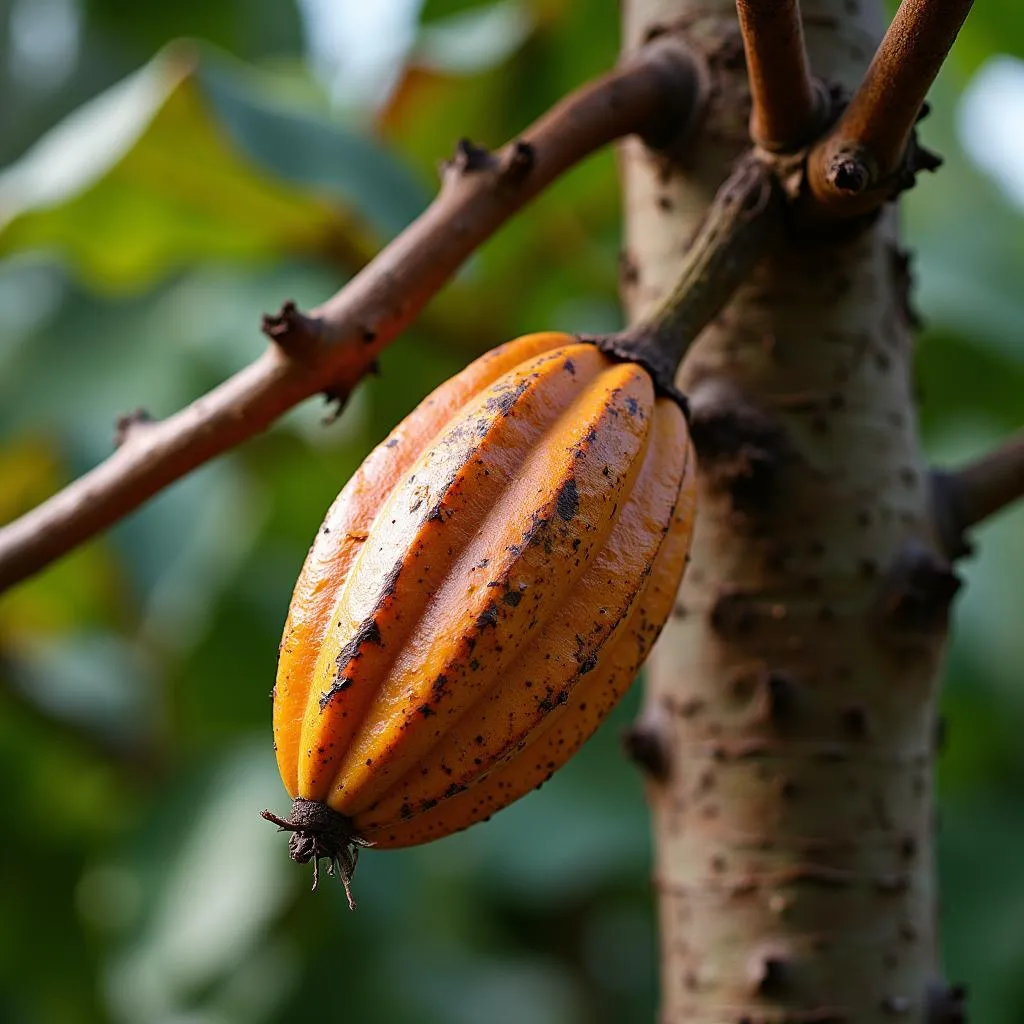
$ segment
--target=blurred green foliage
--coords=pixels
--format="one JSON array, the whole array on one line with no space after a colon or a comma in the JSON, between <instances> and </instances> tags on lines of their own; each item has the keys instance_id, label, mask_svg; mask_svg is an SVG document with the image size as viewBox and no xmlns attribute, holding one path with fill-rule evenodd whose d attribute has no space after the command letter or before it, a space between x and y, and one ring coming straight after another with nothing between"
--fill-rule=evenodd
<instances>
[{"instance_id":1,"label":"blurred green foliage","mask_svg":"<svg viewBox=\"0 0 1024 1024\"><path fill-rule=\"evenodd\" d=\"M286 860L283 841L255 812L285 803L270 751L268 694L290 588L324 509L368 448L431 387L490 345L532 329L601 330L618 324L615 283L619 209L612 154L601 154L573 172L484 248L415 328L389 350L338 422L323 425L329 409L310 402L262 436L183 481L103 537L0 600L0 771L6 780L6 839L0 852L0 1019L7 1024L270 1024L322 1017L380 1024L617 1024L653 1020L656 986L648 834L641 782L618 755L617 733L635 710L636 691L579 757L542 790L471 832L419 849L364 857L356 882L363 910L351 916L336 885L308 897L309 875ZM492 145L509 137L568 89L613 62L617 45L614 4L425 0L419 38L390 98L377 109L333 112L304 65L303 3L230 0L135 4L120 0L0 0L0 164L0 388L0 522L19 514L109 453L114 417L139 405L164 416L211 387L259 353L258 316L288 298L310 305L330 293L428 200L437 163L462 135ZM944 699L952 736L940 767L944 940L951 976L971 984L974 1021L1009 1024L1024 1017L1024 748L1016 741L1024 727L1024 516L1019 508L982 529L959 606ZM1024 20L1016 3L980 4L941 83L924 134L948 163L910 196L907 219L927 322L918 368L926 446L939 461L965 457L1019 426L1024 412L1024 345L1021 338L1024 219L959 151L953 116L967 78L996 50L1024 53ZM468 60L458 40L486 38L490 23L490 61Z\"/></svg>"}]
</instances>

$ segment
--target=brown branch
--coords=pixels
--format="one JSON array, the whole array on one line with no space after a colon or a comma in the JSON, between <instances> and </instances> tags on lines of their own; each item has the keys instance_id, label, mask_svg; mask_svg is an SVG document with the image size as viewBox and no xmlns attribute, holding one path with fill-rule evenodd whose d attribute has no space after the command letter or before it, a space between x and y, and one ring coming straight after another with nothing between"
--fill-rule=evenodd
<instances>
[{"instance_id":1,"label":"brown branch","mask_svg":"<svg viewBox=\"0 0 1024 1024\"><path fill-rule=\"evenodd\" d=\"M165 421L147 423L144 430L128 430L121 446L104 462L34 510L0 530L0 591L27 577L137 508L150 497L203 463L267 428L279 415L321 390L340 403L373 365L378 355L410 322L466 258L519 209L565 171L602 146L626 134L637 133L654 146L673 145L693 121L702 97L700 68L682 45L665 37L642 49L629 63L565 98L517 139L494 154L464 142L446 168L441 192L428 209L345 287L306 316L287 303L277 316L264 319L264 330L275 343L249 366Z\"/></svg>"},{"instance_id":2,"label":"brown branch","mask_svg":"<svg viewBox=\"0 0 1024 1024\"><path fill-rule=\"evenodd\" d=\"M942 65L972 5L972 0L903 0L862 81L846 110L826 137L816 145L809 156L808 181L813 198L820 210L832 217L856 216L874 209L907 183L905 179L921 169L934 169L935 159L912 145L912 133L928 91Z\"/></svg>"},{"instance_id":3,"label":"brown branch","mask_svg":"<svg viewBox=\"0 0 1024 1024\"><path fill-rule=\"evenodd\" d=\"M994 450L956 470L934 472L932 476L934 511L941 544L949 559L961 557L971 551L963 536L971 528L1024 496L1024 430Z\"/></svg>"},{"instance_id":4,"label":"brown branch","mask_svg":"<svg viewBox=\"0 0 1024 1024\"><path fill-rule=\"evenodd\" d=\"M753 141L763 148L775 152L793 151L813 137L824 112L824 97L817 93L810 76L798 0L737 0L737 9L746 57L752 100L750 130Z\"/></svg>"}]
</instances>

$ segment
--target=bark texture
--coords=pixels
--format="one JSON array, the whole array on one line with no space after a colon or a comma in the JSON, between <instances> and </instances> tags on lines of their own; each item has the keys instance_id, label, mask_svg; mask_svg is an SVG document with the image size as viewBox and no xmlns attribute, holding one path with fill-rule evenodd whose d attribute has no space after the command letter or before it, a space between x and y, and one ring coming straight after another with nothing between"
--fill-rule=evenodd
<instances>
[{"instance_id":1,"label":"bark texture","mask_svg":"<svg viewBox=\"0 0 1024 1024\"><path fill-rule=\"evenodd\" d=\"M649 664L647 691L632 740L658 766L649 783L656 847L655 879L662 932L662 1024L862 1024L934 1020L936 961L931 792L935 696L955 578L936 544L912 394L912 343L905 258L898 244L895 212L891 207L868 228L825 239L793 239L759 268L688 354L677 381L691 401L693 436L700 465L699 511L691 563L669 623ZM624 0L624 46L628 52L654 33L679 29L708 56L712 79L709 111L690 163L671 165L631 141L622 150L626 222L623 298L632 320L656 303L671 283L691 234L733 159L748 145L749 94L732 0ZM885 28L880 5L852 0L817 0L802 5L813 74L852 90Z\"/></svg>"}]
</instances>

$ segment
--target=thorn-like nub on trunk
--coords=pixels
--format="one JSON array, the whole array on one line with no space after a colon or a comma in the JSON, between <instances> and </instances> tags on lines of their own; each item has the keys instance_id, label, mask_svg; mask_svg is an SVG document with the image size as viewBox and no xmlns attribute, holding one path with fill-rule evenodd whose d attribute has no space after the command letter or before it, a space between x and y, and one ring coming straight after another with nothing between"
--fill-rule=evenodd
<instances>
[{"instance_id":1,"label":"thorn-like nub on trunk","mask_svg":"<svg viewBox=\"0 0 1024 1024\"><path fill-rule=\"evenodd\" d=\"M670 774L670 748L660 729L651 722L640 719L622 732L622 744L628 758L636 764L652 781L666 782Z\"/></svg>"},{"instance_id":2,"label":"thorn-like nub on trunk","mask_svg":"<svg viewBox=\"0 0 1024 1024\"><path fill-rule=\"evenodd\" d=\"M753 405L732 385L715 379L697 384L689 394L691 435L701 472L712 486L728 493L734 512L750 517L767 515L773 507L780 469L791 453L791 447L783 427L776 420Z\"/></svg>"},{"instance_id":3,"label":"thorn-like nub on trunk","mask_svg":"<svg viewBox=\"0 0 1024 1024\"><path fill-rule=\"evenodd\" d=\"M313 890L317 888L319 880L319 860L328 859L327 874L338 874L344 887L349 907L354 910L356 906L351 887L351 881L357 864L359 848L373 845L355 834L350 819L319 802L296 798L293 803L291 817L285 820L268 810L261 811L261 817L277 825L280 831L289 831L293 833L289 842L289 852L292 859L299 863L313 862Z\"/></svg>"},{"instance_id":4,"label":"thorn-like nub on trunk","mask_svg":"<svg viewBox=\"0 0 1024 1024\"><path fill-rule=\"evenodd\" d=\"M966 1024L968 1018L966 1008L967 991L965 986L961 984L948 985L940 981L929 985L926 1002L925 1024Z\"/></svg>"},{"instance_id":5,"label":"thorn-like nub on trunk","mask_svg":"<svg viewBox=\"0 0 1024 1024\"><path fill-rule=\"evenodd\" d=\"M909 540L901 550L886 573L883 581L880 608L884 622L892 629L906 633L929 633L945 628L951 603L962 582L945 560L916 540Z\"/></svg>"}]
</instances>

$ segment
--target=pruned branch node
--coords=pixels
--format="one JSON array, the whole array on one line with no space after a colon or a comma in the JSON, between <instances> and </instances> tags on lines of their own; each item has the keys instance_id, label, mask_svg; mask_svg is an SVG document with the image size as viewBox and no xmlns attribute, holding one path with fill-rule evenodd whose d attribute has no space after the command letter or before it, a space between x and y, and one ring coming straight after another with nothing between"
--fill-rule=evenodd
<instances>
[{"instance_id":1,"label":"pruned branch node","mask_svg":"<svg viewBox=\"0 0 1024 1024\"><path fill-rule=\"evenodd\" d=\"M623 731L621 738L623 748L628 758L641 769L650 780L661 783L668 780L671 768L670 745L661 728L654 722L642 717Z\"/></svg>"},{"instance_id":2,"label":"pruned branch node","mask_svg":"<svg viewBox=\"0 0 1024 1024\"><path fill-rule=\"evenodd\" d=\"M124 415L118 417L115 423L115 429L113 442L115 449L119 448L127 442L140 426L144 426L155 422L154 417L146 410L140 407Z\"/></svg>"},{"instance_id":3,"label":"pruned branch node","mask_svg":"<svg viewBox=\"0 0 1024 1024\"><path fill-rule=\"evenodd\" d=\"M315 354L319 346L319 325L318 321L301 313L293 300L286 300L276 314L264 314L261 320L261 332L267 337L282 351L289 356L301 360L308 360Z\"/></svg>"},{"instance_id":4,"label":"pruned branch node","mask_svg":"<svg viewBox=\"0 0 1024 1024\"><path fill-rule=\"evenodd\" d=\"M906 542L883 578L880 609L883 620L891 628L902 633L930 634L946 628L950 606L962 583L948 562L916 540L912 539Z\"/></svg>"}]
</instances>

